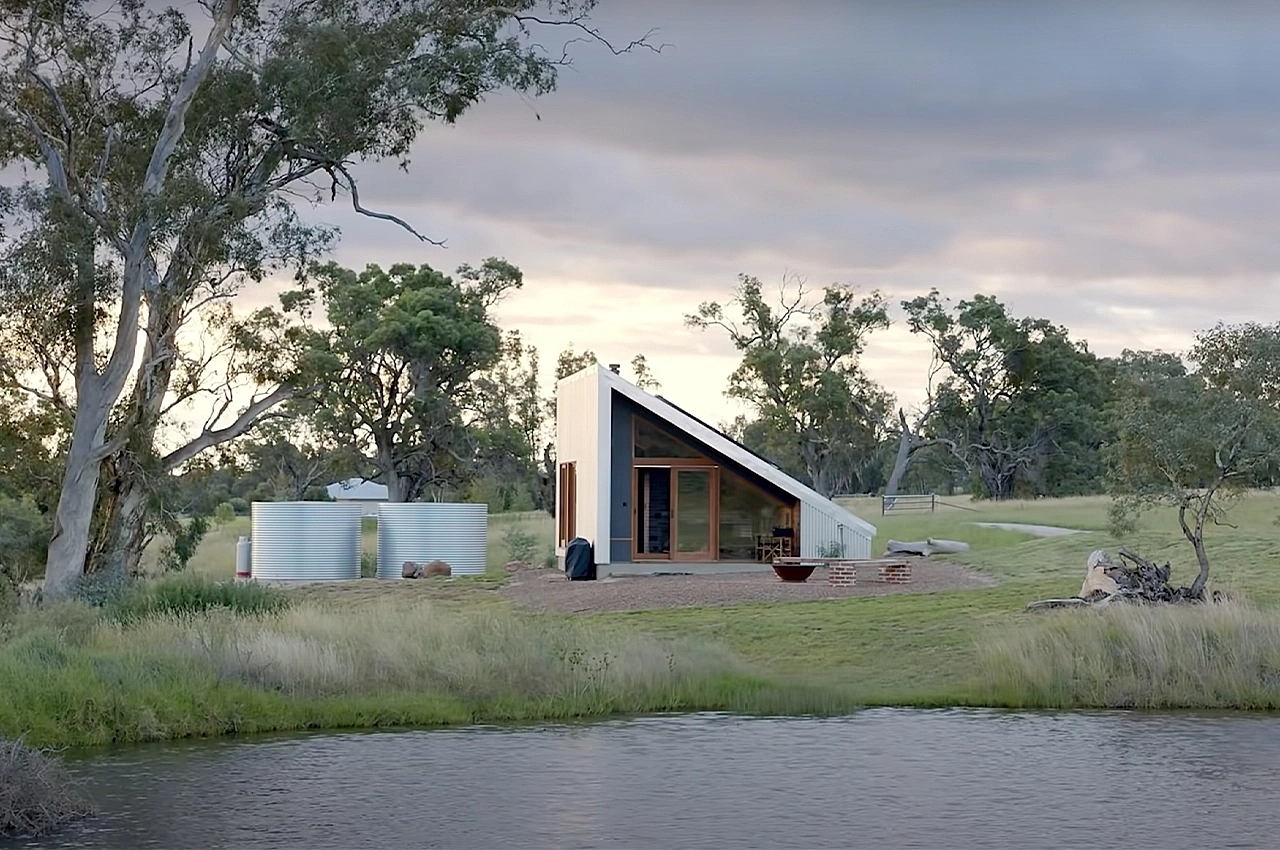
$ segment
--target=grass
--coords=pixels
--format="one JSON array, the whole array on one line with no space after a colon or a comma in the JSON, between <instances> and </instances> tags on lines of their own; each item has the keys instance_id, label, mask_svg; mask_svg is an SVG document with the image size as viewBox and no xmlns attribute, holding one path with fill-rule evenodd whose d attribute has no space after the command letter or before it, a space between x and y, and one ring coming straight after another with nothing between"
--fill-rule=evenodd
<instances>
[{"instance_id":1,"label":"grass","mask_svg":"<svg viewBox=\"0 0 1280 850\"><path fill-rule=\"evenodd\" d=\"M1243 498L1230 515L1237 528L1213 527L1206 542L1214 567L1210 585L1248 602L1183 609L1023 613L1028 600L1072 594L1079 588L1088 551L1127 544L1174 566L1175 581L1189 582L1196 564L1171 511L1149 513L1132 539L1117 542L1106 534L1106 499L1087 498L1015 503L957 503L936 513L878 517L878 502L853 505L880 527L877 541L942 537L969 541L973 549L955 558L999 580L995 588L808 602L585 615L519 614L488 589L500 581L502 528L515 525L550 541L550 521L538 513L490 517L490 576L414 582L355 582L289 590L289 608L235 614L225 605L152 606L133 617L114 618L77 606L55 606L15 617L0 635L0 733L26 732L34 743L95 743L246 731L583 717L620 712L708 709L774 713L829 713L874 704L930 706L1280 708L1280 497L1266 491ZM197 555L197 573L228 577L237 527L215 531ZM1084 533L1049 539L976 527L978 521L1063 525Z\"/></svg>"},{"instance_id":2,"label":"grass","mask_svg":"<svg viewBox=\"0 0 1280 850\"><path fill-rule=\"evenodd\" d=\"M1170 709L1187 708L1280 709L1280 615L1238 602L1195 606L1114 606L1101 611L1051 613L1029 626L1001 636L982 647L979 656L984 702L1011 707Z\"/></svg>"},{"instance_id":3,"label":"grass","mask_svg":"<svg viewBox=\"0 0 1280 850\"><path fill-rule=\"evenodd\" d=\"M83 745L279 730L539 720L681 710L838 710L837 695L819 688L789 688L755 674L723 647L695 637L648 634L600 621L518 614L502 606L450 608L425 600L387 599L360 605L303 599L284 609L251 613L197 606L182 612L156 610L124 621L74 602L51 607L11 621L0 644L0 733L23 734L34 744Z\"/></svg>"}]
</instances>

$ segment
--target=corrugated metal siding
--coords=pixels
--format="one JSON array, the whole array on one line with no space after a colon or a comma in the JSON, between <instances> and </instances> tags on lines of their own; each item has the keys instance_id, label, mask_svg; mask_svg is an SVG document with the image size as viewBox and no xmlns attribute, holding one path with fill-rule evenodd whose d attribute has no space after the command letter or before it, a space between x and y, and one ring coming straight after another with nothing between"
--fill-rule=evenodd
<instances>
[{"instance_id":1,"label":"corrugated metal siding","mask_svg":"<svg viewBox=\"0 0 1280 850\"><path fill-rule=\"evenodd\" d=\"M404 562L409 561L420 564L439 559L449 564L453 575L475 575L485 573L487 553L487 505L458 503L388 503L378 507L378 578L401 579Z\"/></svg>"},{"instance_id":2,"label":"corrugated metal siding","mask_svg":"<svg viewBox=\"0 0 1280 850\"><path fill-rule=\"evenodd\" d=\"M822 557L832 544L842 544L842 556L846 558L871 558L871 538L860 529L846 525L822 510L819 506L806 501L801 503L800 536L800 556L812 558Z\"/></svg>"},{"instance_id":3,"label":"corrugated metal siding","mask_svg":"<svg viewBox=\"0 0 1280 850\"><path fill-rule=\"evenodd\" d=\"M256 502L252 504L251 535L251 574L253 578L267 580L350 580L360 578L361 509L358 504L319 502Z\"/></svg>"}]
</instances>

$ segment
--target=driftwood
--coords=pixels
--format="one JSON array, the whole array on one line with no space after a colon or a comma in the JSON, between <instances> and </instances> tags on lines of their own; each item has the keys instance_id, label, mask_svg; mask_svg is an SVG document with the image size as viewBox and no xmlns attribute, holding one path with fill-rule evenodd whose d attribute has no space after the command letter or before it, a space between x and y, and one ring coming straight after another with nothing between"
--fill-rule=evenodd
<instances>
[{"instance_id":1,"label":"driftwood","mask_svg":"<svg viewBox=\"0 0 1280 850\"><path fill-rule=\"evenodd\" d=\"M1078 596L1064 599L1049 599L1030 603L1026 608L1030 611L1071 607L1101 607L1117 602L1160 602L1203 601L1203 592L1196 594L1188 586L1174 587L1169 584L1171 569L1168 563L1161 566L1123 547L1119 551L1120 561L1113 561L1108 553L1102 550L1096 550L1090 554L1086 564L1086 577Z\"/></svg>"}]
</instances>

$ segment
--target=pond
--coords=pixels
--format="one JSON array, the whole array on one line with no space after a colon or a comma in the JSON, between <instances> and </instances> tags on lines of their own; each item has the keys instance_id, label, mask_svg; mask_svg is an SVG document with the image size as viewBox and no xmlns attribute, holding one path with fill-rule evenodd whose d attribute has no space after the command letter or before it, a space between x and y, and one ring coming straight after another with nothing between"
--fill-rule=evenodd
<instances>
[{"instance_id":1,"label":"pond","mask_svg":"<svg viewBox=\"0 0 1280 850\"><path fill-rule=\"evenodd\" d=\"M1095 713L1034 714L886 709L837 718L751 718L714 714L651 717L585 725L380 732L170 743L69 755L70 766L102 814L53 837L14 846L98 848L185 847L269 848L716 847L1274 847L1280 832L1280 718L1272 716L1210 716Z\"/></svg>"}]
</instances>

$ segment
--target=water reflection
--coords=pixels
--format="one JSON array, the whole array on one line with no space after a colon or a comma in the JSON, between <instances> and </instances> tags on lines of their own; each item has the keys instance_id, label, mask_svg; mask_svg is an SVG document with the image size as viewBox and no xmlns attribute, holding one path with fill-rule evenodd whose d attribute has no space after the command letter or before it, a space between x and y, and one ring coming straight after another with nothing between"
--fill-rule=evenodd
<instances>
[{"instance_id":1,"label":"water reflection","mask_svg":"<svg viewBox=\"0 0 1280 850\"><path fill-rule=\"evenodd\" d=\"M638 719L585 726L362 733L251 741L231 740L136 747L86 757L72 765L103 812L91 822L34 846L67 847L892 847L1273 847L1280 835L1280 719L1271 717L1104 714L1034 715L963 711L872 710L841 719L745 718L708 714Z\"/></svg>"}]
</instances>

